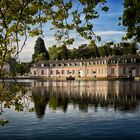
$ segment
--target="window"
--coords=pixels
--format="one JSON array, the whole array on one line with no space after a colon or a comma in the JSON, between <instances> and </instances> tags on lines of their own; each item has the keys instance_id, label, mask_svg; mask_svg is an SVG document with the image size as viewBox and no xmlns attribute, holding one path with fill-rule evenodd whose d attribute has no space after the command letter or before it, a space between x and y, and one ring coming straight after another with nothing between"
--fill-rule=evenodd
<instances>
[{"instance_id":1,"label":"window","mask_svg":"<svg viewBox=\"0 0 140 140\"><path fill-rule=\"evenodd\" d=\"M36 75L36 71L34 71L34 75Z\"/></svg>"},{"instance_id":2,"label":"window","mask_svg":"<svg viewBox=\"0 0 140 140\"><path fill-rule=\"evenodd\" d=\"M53 70L52 71L51 69L50 74L53 74Z\"/></svg>"},{"instance_id":3,"label":"window","mask_svg":"<svg viewBox=\"0 0 140 140\"><path fill-rule=\"evenodd\" d=\"M69 74L69 70L67 70L67 74Z\"/></svg>"},{"instance_id":4,"label":"window","mask_svg":"<svg viewBox=\"0 0 140 140\"><path fill-rule=\"evenodd\" d=\"M80 65L81 66L84 64L81 62Z\"/></svg>"},{"instance_id":5,"label":"window","mask_svg":"<svg viewBox=\"0 0 140 140\"><path fill-rule=\"evenodd\" d=\"M134 59L134 63L136 63L136 59Z\"/></svg>"},{"instance_id":6,"label":"window","mask_svg":"<svg viewBox=\"0 0 140 140\"><path fill-rule=\"evenodd\" d=\"M62 70L62 74L65 74L65 72L66 71Z\"/></svg>"},{"instance_id":7,"label":"window","mask_svg":"<svg viewBox=\"0 0 140 140\"><path fill-rule=\"evenodd\" d=\"M75 74L75 70L72 70L72 74Z\"/></svg>"},{"instance_id":8,"label":"window","mask_svg":"<svg viewBox=\"0 0 140 140\"><path fill-rule=\"evenodd\" d=\"M88 73L88 68L87 70L87 75Z\"/></svg>"},{"instance_id":9,"label":"window","mask_svg":"<svg viewBox=\"0 0 140 140\"><path fill-rule=\"evenodd\" d=\"M104 72L103 67L102 69L102 75Z\"/></svg>"},{"instance_id":10,"label":"window","mask_svg":"<svg viewBox=\"0 0 140 140\"><path fill-rule=\"evenodd\" d=\"M61 73L57 70L56 69L56 74L60 74Z\"/></svg>"},{"instance_id":11,"label":"window","mask_svg":"<svg viewBox=\"0 0 140 140\"><path fill-rule=\"evenodd\" d=\"M111 74L115 74L115 69L113 68L111 68Z\"/></svg>"},{"instance_id":12,"label":"window","mask_svg":"<svg viewBox=\"0 0 140 140\"><path fill-rule=\"evenodd\" d=\"M44 86L44 82L41 82L41 86Z\"/></svg>"},{"instance_id":13,"label":"window","mask_svg":"<svg viewBox=\"0 0 140 140\"><path fill-rule=\"evenodd\" d=\"M42 62L41 67L44 67L44 64Z\"/></svg>"},{"instance_id":14,"label":"window","mask_svg":"<svg viewBox=\"0 0 140 140\"><path fill-rule=\"evenodd\" d=\"M44 75L44 70L41 70L41 75Z\"/></svg>"},{"instance_id":15,"label":"window","mask_svg":"<svg viewBox=\"0 0 140 140\"><path fill-rule=\"evenodd\" d=\"M125 59L125 63L127 63L127 59Z\"/></svg>"},{"instance_id":16,"label":"window","mask_svg":"<svg viewBox=\"0 0 140 140\"><path fill-rule=\"evenodd\" d=\"M128 73L126 72L126 68L123 68L122 71L123 75L124 74Z\"/></svg>"},{"instance_id":17,"label":"window","mask_svg":"<svg viewBox=\"0 0 140 140\"><path fill-rule=\"evenodd\" d=\"M98 71L98 72L100 76L100 68Z\"/></svg>"},{"instance_id":18,"label":"window","mask_svg":"<svg viewBox=\"0 0 140 140\"><path fill-rule=\"evenodd\" d=\"M87 62L87 65L90 65L90 62Z\"/></svg>"}]
</instances>

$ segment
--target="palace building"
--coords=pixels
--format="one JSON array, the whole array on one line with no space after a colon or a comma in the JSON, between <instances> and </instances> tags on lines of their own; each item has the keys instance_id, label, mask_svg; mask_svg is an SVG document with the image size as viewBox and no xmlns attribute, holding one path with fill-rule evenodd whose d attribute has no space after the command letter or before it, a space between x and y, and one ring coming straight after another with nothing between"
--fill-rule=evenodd
<instances>
[{"instance_id":1,"label":"palace building","mask_svg":"<svg viewBox=\"0 0 140 140\"><path fill-rule=\"evenodd\" d=\"M32 64L30 71L32 77L46 77L63 78L70 77L79 78L77 77L86 78L105 78L109 77L116 78L138 77L140 76L140 56L138 55L127 54L122 56L118 55L111 56L105 57L95 58L87 59L61 60L41 60Z\"/></svg>"}]
</instances>

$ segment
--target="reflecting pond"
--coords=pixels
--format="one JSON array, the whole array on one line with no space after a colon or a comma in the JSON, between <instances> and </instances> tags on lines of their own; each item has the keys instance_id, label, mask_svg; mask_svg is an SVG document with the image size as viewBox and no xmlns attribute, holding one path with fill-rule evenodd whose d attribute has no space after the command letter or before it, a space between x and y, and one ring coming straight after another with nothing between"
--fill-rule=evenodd
<instances>
[{"instance_id":1,"label":"reflecting pond","mask_svg":"<svg viewBox=\"0 0 140 140\"><path fill-rule=\"evenodd\" d=\"M29 81L27 80L25 81L19 81L26 88L27 92L22 98L21 101L24 108L18 112L16 112L14 107L8 108L2 107L0 118L4 118L10 122L4 126L0 126L0 139L8 139L12 140L16 139L20 140L21 139L63 139L140 139L140 82L132 81L45 81L33 80ZM13 83L9 81L9 86Z\"/></svg>"}]
</instances>

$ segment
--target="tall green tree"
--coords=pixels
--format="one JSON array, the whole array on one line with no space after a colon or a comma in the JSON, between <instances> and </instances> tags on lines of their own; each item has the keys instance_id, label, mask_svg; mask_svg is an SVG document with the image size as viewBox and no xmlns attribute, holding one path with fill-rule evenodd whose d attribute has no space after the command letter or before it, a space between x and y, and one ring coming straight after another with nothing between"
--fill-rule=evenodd
<instances>
[{"instance_id":1,"label":"tall green tree","mask_svg":"<svg viewBox=\"0 0 140 140\"><path fill-rule=\"evenodd\" d=\"M124 7L123 16L121 17L122 21L122 26L123 24L126 28L126 37L125 35L124 39L133 39L133 41L138 42L140 43L140 1L138 0L124 0Z\"/></svg>"},{"instance_id":2,"label":"tall green tree","mask_svg":"<svg viewBox=\"0 0 140 140\"><path fill-rule=\"evenodd\" d=\"M46 48L45 49L45 44L43 39L39 37L36 41L34 49L34 54L32 56L32 61L34 62L40 60L49 60L49 54Z\"/></svg>"}]
</instances>

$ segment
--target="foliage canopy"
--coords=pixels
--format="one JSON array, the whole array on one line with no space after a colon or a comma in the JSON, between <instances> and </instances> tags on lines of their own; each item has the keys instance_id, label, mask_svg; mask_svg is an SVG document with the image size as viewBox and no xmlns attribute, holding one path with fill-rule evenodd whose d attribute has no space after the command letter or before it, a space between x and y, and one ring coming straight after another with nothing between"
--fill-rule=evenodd
<instances>
[{"instance_id":1,"label":"foliage canopy","mask_svg":"<svg viewBox=\"0 0 140 140\"><path fill-rule=\"evenodd\" d=\"M122 19L122 25L126 26L126 37L125 35L124 39L133 39L134 42L139 42L140 44L140 1L138 0L124 0L124 8L123 15L121 19Z\"/></svg>"}]
</instances>

